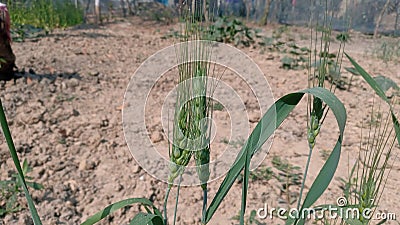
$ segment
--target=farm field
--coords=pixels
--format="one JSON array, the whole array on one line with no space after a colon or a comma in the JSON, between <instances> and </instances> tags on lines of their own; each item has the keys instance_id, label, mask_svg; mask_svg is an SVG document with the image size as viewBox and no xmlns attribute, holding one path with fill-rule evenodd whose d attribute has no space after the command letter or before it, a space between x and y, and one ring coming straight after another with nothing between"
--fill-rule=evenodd
<instances>
[{"instance_id":1,"label":"farm field","mask_svg":"<svg viewBox=\"0 0 400 225\"><path fill-rule=\"evenodd\" d=\"M14 42L12 46L19 71L25 71L22 78L4 83L0 88L0 95L20 159L27 159L32 170L28 175L44 186L43 190L31 192L43 224L78 224L111 203L130 197L147 197L161 209L167 184L149 175L140 167L131 154L126 144L122 121L123 100L126 89L136 69L149 57L158 51L175 43L172 31L180 29L176 25L144 20L133 16L100 26L84 25L55 31L44 37L27 38L24 42ZM379 107L379 100L361 76L353 76L350 89L348 83L352 74L343 69L342 75L345 83L334 92L346 107L348 117L339 167L328 189L318 202L322 204L335 202L342 194L340 177L346 179L358 153L362 128L368 124L372 105ZM274 168L272 161L286 160L302 171L308 156L306 101L305 97L290 116L276 132L269 153L257 171L263 171L267 168ZM241 46L237 47L250 57L259 67L268 81L276 100L288 93L307 88L307 69L283 68L282 59L293 56L270 46L251 44L250 47ZM400 39L383 36L377 39L355 32L350 32L351 38L344 50L372 75L385 75L400 85L400 57L393 56L390 60L384 59L382 47L390 43L399 43ZM247 212L264 207L264 203L277 207L285 207L287 196L281 191L282 183L275 178L255 179L249 185ZM173 81L165 79L155 85L148 102L152 110L145 111L150 140L160 148L168 144L159 116L162 106L157 99L166 94ZM306 185L306 191L317 175L329 150L333 148L339 132L336 122L330 111L321 130L314 152ZM181 188L177 224L199 224L202 201L202 193L199 185ZM394 162L378 209L400 215L398 203L400 199L400 162L393 157ZM277 31L282 33L274 39L304 47L309 45L309 30L305 27L269 25L261 28L261 34L272 38ZM209 224L238 224L234 217L238 215L240 207L241 184L239 180L233 187ZM6 180L15 170L4 139L0 138L0 180ZM127 224L141 206L134 205L114 213L98 224ZM29 210L25 207L20 211L0 218L0 225L17 224L31 224ZM242 140L225 140L229 135L229 128L222 128L212 143L215 148L239 148ZM261 118L253 95L243 94L250 125L252 129ZM243 83L229 70L222 78L239 91ZM209 197L215 195L222 180L218 179L209 183ZM173 213L176 189L172 189L167 212ZM216 110L215 119L222 121L227 117L225 112ZM340 43L332 41L329 52L336 53ZM283 224L278 219L259 220L266 224ZM290 191L294 193L299 191L301 185L292 185ZM347 59L343 57L343 67L351 67ZM400 151L396 145L395 152ZM256 24L249 27L257 28ZM24 199L20 202L25 205Z\"/></svg>"}]
</instances>

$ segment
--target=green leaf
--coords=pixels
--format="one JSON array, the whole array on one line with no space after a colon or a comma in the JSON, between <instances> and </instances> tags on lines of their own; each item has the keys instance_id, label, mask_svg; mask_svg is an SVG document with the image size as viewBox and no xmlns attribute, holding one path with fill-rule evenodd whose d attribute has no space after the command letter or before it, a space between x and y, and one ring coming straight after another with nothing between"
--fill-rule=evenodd
<instances>
[{"instance_id":1,"label":"green leaf","mask_svg":"<svg viewBox=\"0 0 400 225\"><path fill-rule=\"evenodd\" d=\"M397 90L399 89L398 85L391 79L387 77L380 75L376 77L374 77L374 79L378 84L382 90L383 92L387 92L390 88Z\"/></svg>"},{"instance_id":2,"label":"green leaf","mask_svg":"<svg viewBox=\"0 0 400 225\"><path fill-rule=\"evenodd\" d=\"M131 198L123 200L122 200L118 202L111 204L105 208L89 218L80 225L92 225L96 223L111 214L115 211L124 207L132 204L139 203L144 205L151 206L155 212L155 213L159 218L160 216L159 211L157 210L151 201L145 198Z\"/></svg>"},{"instance_id":3,"label":"green leaf","mask_svg":"<svg viewBox=\"0 0 400 225\"><path fill-rule=\"evenodd\" d=\"M249 221L250 224L254 224L252 223L257 222L256 215L257 217L257 213L256 210L252 210L250 214Z\"/></svg>"},{"instance_id":4,"label":"green leaf","mask_svg":"<svg viewBox=\"0 0 400 225\"><path fill-rule=\"evenodd\" d=\"M163 225L163 221L162 218L157 215L140 212L131 220L130 225Z\"/></svg>"},{"instance_id":5,"label":"green leaf","mask_svg":"<svg viewBox=\"0 0 400 225\"><path fill-rule=\"evenodd\" d=\"M312 186L308 192L304 201L301 207L300 212L307 208L310 208L323 193L325 191L333 177L338 165L340 158L342 139L342 135L340 135L338 140L333 150L317 176L313 182ZM297 224L304 224L304 220L302 217Z\"/></svg>"},{"instance_id":6,"label":"green leaf","mask_svg":"<svg viewBox=\"0 0 400 225\"><path fill-rule=\"evenodd\" d=\"M339 34L336 36L336 38L338 41L346 43L347 42L351 39L350 36L351 35L347 32L343 32Z\"/></svg>"},{"instance_id":7,"label":"green leaf","mask_svg":"<svg viewBox=\"0 0 400 225\"><path fill-rule=\"evenodd\" d=\"M299 49L303 52L311 52L309 48L307 47L303 47Z\"/></svg>"},{"instance_id":8,"label":"green leaf","mask_svg":"<svg viewBox=\"0 0 400 225\"><path fill-rule=\"evenodd\" d=\"M287 56L285 56L281 59L282 65L282 67L285 69L292 69L293 67L296 63L295 59L292 58Z\"/></svg>"},{"instance_id":9,"label":"green leaf","mask_svg":"<svg viewBox=\"0 0 400 225\"><path fill-rule=\"evenodd\" d=\"M330 108L333 112L336 118L339 127L340 133L339 137L334 148L330 154L327 160L321 169L310 188L301 207L300 212L306 208L310 208L318 199L323 193L326 189L330 183L336 171L340 158L342 141L346 120L346 113L345 109L343 105L337 98L334 94L324 96L324 94L320 93L314 93L313 95L324 101ZM304 224L304 219L301 218L297 224ZM327 90L325 89L319 89L322 90Z\"/></svg>"},{"instance_id":10,"label":"green leaf","mask_svg":"<svg viewBox=\"0 0 400 225\"><path fill-rule=\"evenodd\" d=\"M26 159L24 159L23 163L22 168L24 175L26 175L29 169L29 167L28 163Z\"/></svg>"},{"instance_id":11,"label":"green leaf","mask_svg":"<svg viewBox=\"0 0 400 225\"><path fill-rule=\"evenodd\" d=\"M32 198L29 192L25 179L23 171L21 167L12 137L8 125L2 104L1 99L0 102L0 121L3 132L13 161L18 173L19 178L22 184L22 186L25 196L27 200L29 211L30 209L31 216L35 225L40 225L42 224L39 216L36 209Z\"/></svg>"},{"instance_id":12,"label":"green leaf","mask_svg":"<svg viewBox=\"0 0 400 225\"><path fill-rule=\"evenodd\" d=\"M345 54L350 61L358 72L366 81L373 89L379 97L380 97L385 101L389 104L389 100L386 96L383 90L381 89L379 84L358 64L346 53Z\"/></svg>"},{"instance_id":13,"label":"green leaf","mask_svg":"<svg viewBox=\"0 0 400 225\"><path fill-rule=\"evenodd\" d=\"M351 67L345 67L345 70L351 73L351 74L359 76L360 74L355 68Z\"/></svg>"},{"instance_id":14,"label":"green leaf","mask_svg":"<svg viewBox=\"0 0 400 225\"><path fill-rule=\"evenodd\" d=\"M240 224L243 225L244 223L244 217L246 206L247 192L249 180L250 170L250 163L253 152L251 151L258 145L258 141L260 140L261 129L255 129L252 134L252 138L253 137L249 142L246 142L246 147L245 153L246 151L245 162L244 173L243 182L242 195L242 199L240 215Z\"/></svg>"},{"instance_id":15,"label":"green leaf","mask_svg":"<svg viewBox=\"0 0 400 225\"><path fill-rule=\"evenodd\" d=\"M209 207L206 213L206 222L210 221L210 220L227 194L242 170L245 168L248 170L248 156L253 156L256 152L276 130L300 101L305 94L311 94L325 102L332 110L336 118L339 127L340 133L338 140L334 149L331 154L328 165L332 171L331 172L323 170L318 176L324 175L324 178L318 180L325 183L319 184L320 188L313 188L317 192L311 196L307 196L305 200L308 204L314 202L320 195L320 191L325 190L332 178L337 166L341 149L341 144L347 116L344 106L337 97L326 89L318 87L316 87L293 93L291 93L282 97L273 104L264 115L251 134L224 179ZM242 199L242 208L246 203L246 199ZM245 188L241 191L246 191L247 187Z\"/></svg>"},{"instance_id":16,"label":"green leaf","mask_svg":"<svg viewBox=\"0 0 400 225\"><path fill-rule=\"evenodd\" d=\"M36 190L40 190L44 189L44 186L41 184L34 182L28 182L30 181L26 182L27 186L31 187Z\"/></svg>"},{"instance_id":17,"label":"green leaf","mask_svg":"<svg viewBox=\"0 0 400 225\"><path fill-rule=\"evenodd\" d=\"M345 54L347 58L348 58L355 68L376 93L379 97L385 101L389 106L391 111L392 120L394 127L398 143L400 146L400 126L397 118L396 117L393 109L389 99L386 97L385 93L375 79L374 80L370 74L369 74L356 62L346 53Z\"/></svg>"}]
</instances>

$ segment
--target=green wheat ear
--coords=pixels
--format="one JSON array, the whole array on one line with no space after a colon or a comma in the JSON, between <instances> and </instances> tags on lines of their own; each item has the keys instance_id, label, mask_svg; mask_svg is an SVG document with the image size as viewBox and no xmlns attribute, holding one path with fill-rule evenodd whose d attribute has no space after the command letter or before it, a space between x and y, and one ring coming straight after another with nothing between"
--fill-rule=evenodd
<instances>
[{"instance_id":1,"label":"green wheat ear","mask_svg":"<svg viewBox=\"0 0 400 225\"><path fill-rule=\"evenodd\" d=\"M207 68L202 68L202 66L199 66L196 71L195 75L197 79L194 82L198 84L194 91L199 96L192 100L196 106L193 110L192 114L194 118L194 121L192 129L192 135L193 133L196 140L195 159L197 173L203 190L207 189L207 183L209 179L210 175L209 167L210 155L210 150L209 137L207 136L207 132L209 128L209 124L207 118L212 107L208 103L208 99L206 95L206 89L205 85L207 85L206 78L207 80Z\"/></svg>"},{"instance_id":2,"label":"green wheat ear","mask_svg":"<svg viewBox=\"0 0 400 225\"><path fill-rule=\"evenodd\" d=\"M210 139L209 137L211 126L208 118L211 117L212 111L211 98L206 97L210 89L208 81L211 64L210 61L212 46L210 42L206 40L202 40L205 34L204 25L202 19L198 16L201 11L192 12L186 9L185 22L181 31L181 43L176 48L179 75L176 102L173 126L173 142L169 151L170 161L168 181L169 185L164 203L164 211L165 211L169 192L173 184L175 179L182 176L193 155L195 160L196 170L203 192L203 213L202 220L204 223L207 201L207 183L210 177L210 171L209 167L210 157ZM167 221L165 212L165 223Z\"/></svg>"},{"instance_id":3,"label":"green wheat ear","mask_svg":"<svg viewBox=\"0 0 400 225\"><path fill-rule=\"evenodd\" d=\"M385 114L379 109L375 112L373 107L372 109L371 118L370 118L366 145L360 144L359 159L356 163L356 173L353 177L356 183L352 186L352 203L356 205L361 215L362 212L366 209L370 209L374 212L379 203L382 194L394 162L389 162L393 157L397 158L393 151L396 141L394 129L390 124L391 117L389 112ZM360 221L364 224L369 224L370 220L361 216ZM362 149L363 146L365 150Z\"/></svg>"},{"instance_id":4,"label":"green wheat ear","mask_svg":"<svg viewBox=\"0 0 400 225\"><path fill-rule=\"evenodd\" d=\"M209 105L207 95L207 83L208 63L199 61L181 64L178 68L179 69L180 77L178 86L177 101L175 112L173 130L173 142L170 154L171 163L170 168L170 172L168 181L171 185L175 179L184 172L185 168L188 164L192 155L194 154L198 175L203 188L207 187L203 185L208 181L210 174L208 166L210 158L210 152L208 132L209 124L207 119L210 114L211 107Z\"/></svg>"},{"instance_id":5,"label":"green wheat ear","mask_svg":"<svg viewBox=\"0 0 400 225\"><path fill-rule=\"evenodd\" d=\"M172 151L169 152L171 162L170 163L170 171L169 175L168 180L169 185L172 185L174 181L179 175L183 174L185 168L188 164L190 160L192 153L189 148L188 143L188 136L189 130L187 126L187 122L189 118L188 105L181 103L181 99L185 97L183 83L180 83L178 89L178 101L176 105L174 120L173 131L173 136Z\"/></svg>"},{"instance_id":6,"label":"green wheat ear","mask_svg":"<svg viewBox=\"0 0 400 225\"><path fill-rule=\"evenodd\" d=\"M210 176L209 166L210 156L210 149L208 133L209 127L208 117L210 116L212 107L209 104L209 98L207 98L208 85L207 80L209 76L210 62L210 57L212 48L210 42L203 39L206 30L202 19L198 15L203 14L202 9L191 10L184 8L182 12L185 12L184 19L185 22L181 30L181 44L176 49L179 76L178 83L176 106L175 108L173 130L173 143L170 152L170 159L171 163L168 181L170 186L179 175L182 175L192 156L194 155L198 176L203 189L205 189Z\"/></svg>"}]
</instances>

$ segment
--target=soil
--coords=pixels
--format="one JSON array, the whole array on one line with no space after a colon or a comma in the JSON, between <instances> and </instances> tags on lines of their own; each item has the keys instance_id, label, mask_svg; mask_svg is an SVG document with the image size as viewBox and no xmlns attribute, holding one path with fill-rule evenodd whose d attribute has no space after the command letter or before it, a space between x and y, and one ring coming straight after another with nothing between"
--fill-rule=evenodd
<instances>
[{"instance_id":1,"label":"soil","mask_svg":"<svg viewBox=\"0 0 400 225\"><path fill-rule=\"evenodd\" d=\"M20 71L25 70L22 78L8 82L1 86L0 94L20 160L27 159L33 170L29 175L37 182L43 184L45 188L39 191L31 191L43 224L80 224L87 218L111 203L130 197L148 197L161 210L167 184L149 175L138 164L129 151L124 136L122 120L124 94L131 78L143 61L156 52L174 43L174 38L165 38L175 26L132 18L98 27L85 25L65 30L57 30L44 37L27 39L23 42L13 43L12 47L17 59L16 63ZM350 89L336 89L336 94L346 107L348 116L340 164L334 179L318 203L335 203L337 198L342 196L340 178L346 178L357 157L361 134L361 127L367 123L372 104L380 101L374 97L373 92L360 77L355 76ZM273 144L260 168L272 167L272 157L278 156L304 169L308 153L306 138L306 97L276 132ZM253 47L239 47L259 65L270 85L276 100L288 93L307 88L307 70L286 70L281 67L281 59L288 53ZM373 54L382 43L395 40L387 37L377 39L354 32L345 50L373 75L382 74L400 84L400 62L398 58L386 63ZM281 190L282 184L275 179L250 181L247 212L263 207L266 202L269 206L286 207L285 196ZM306 187L310 187L324 161L322 155L334 147L338 134L338 129L331 111L323 124L313 155ZM202 193L199 185L181 188L180 201L176 224L200 224ZM158 117L161 109L156 97L165 94L170 84L154 86L151 109L145 112L150 139L158 146L168 146ZM209 224L239 224L234 218L240 209L241 183L237 182L233 187ZM395 160L379 208L400 215L398 203L400 199L400 164ZM0 138L0 180L8 179L15 170L5 140ZM99 224L129 224L130 219L143 207L135 205L116 212ZM301 46L308 46L308 29L299 27L290 27L282 36L282 40L294 40ZM28 208L24 207L21 211L0 218L0 224L31 224ZM248 107L250 126L254 127L260 117L258 109L253 104L254 96L243 93L243 97ZM209 200L214 196L223 179L217 179L209 184ZM215 146L226 146L225 133L229 131L229 126L215 138ZM172 219L176 188L171 191L168 207L168 214ZM271 35L279 26L272 25L263 28L264 35ZM230 79L232 86L239 90L243 87L240 80ZM216 111L216 117L222 121L226 119L226 111ZM280 220L260 220L266 224L278 224ZM333 41L330 52L336 52L339 44ZM299 186L294 184L291 191L298 192ZM344 59L343 66L350 66L348 60ZM349 72L343 72L343 76L350 78ZM21 193L21 205L26 205Z\"/></svg>"}]
</instances>

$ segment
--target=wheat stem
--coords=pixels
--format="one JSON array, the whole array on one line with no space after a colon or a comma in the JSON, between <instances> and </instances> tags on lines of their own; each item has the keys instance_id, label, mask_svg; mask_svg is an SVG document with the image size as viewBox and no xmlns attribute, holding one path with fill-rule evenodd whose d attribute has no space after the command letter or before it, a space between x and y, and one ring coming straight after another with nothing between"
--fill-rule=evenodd
<instances>
[{"instance_id":1,"label":"wheat stem","mask_svg":"<svg viewBox=\"0 0 400 225\"><path fill-rule=\"evenodd\" d=\"M312 148L310 144L309 146L309 153L305 169L303 176L302 183L299 195L299 201L298 199L297 209L300 210L301 202L304 189L306 179L308 172L309 167L311 159L311 158L313 147Z\"/></svg>"},{"instance_id":2,"label":"wheat stem","mask_svg":"<svg viewBox=\"0 0 400 225\"><path fill-rule=\"evenodd\" d=\"M180 174L179 179L179 181L177 191L175 206L174 212L174 216L173 225L177 224L176 223L177 213L178 205L179 197L180 189L182 178L182 174Z\"/></svg>"},{"instance_id":3,"label":"wheat stem","mask_svg":"<svg viewBox=\"0 0 400 225\"><path fill-rule=\"evenodd\" d=\"M169 195L171 188L171 187L169 184L166 191L166 195L164 201L164 224L167 225L168 223L167 207L167 203L168 201Z\"/></svg>"},{"instance_id":4,"label":"wheat stem","mask_svg":"<svg viewBox=\"0 0 400 225\"><path fill-rule=\"evenodd\" d=\"M207 223L205 222L206 220L207 203L207 189L203 189L203 204L202 213L202 217L201 221L203 225L204 225Z\"/></svg>"}]
</instances>

